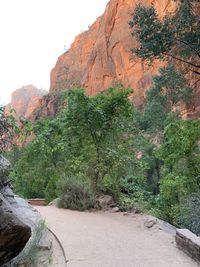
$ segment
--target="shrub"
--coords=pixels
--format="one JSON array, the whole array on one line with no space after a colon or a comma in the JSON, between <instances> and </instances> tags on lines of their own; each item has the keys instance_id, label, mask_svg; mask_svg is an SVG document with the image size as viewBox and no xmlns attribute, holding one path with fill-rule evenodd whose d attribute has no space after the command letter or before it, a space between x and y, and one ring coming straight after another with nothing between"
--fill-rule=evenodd
<instances>
[{"instance_id":1,"label":"shrub","mask_svg":"<svg viewBox=\"0 0 200 267\"><path fill-rule=\"evenodd\" d=\"M121 194L118 200L118 205L120 209L120 210L125 211L131 211L135 206L135 200L129 196L125 194Z\"/></svg>"},{"instance_id":2,"label":"shrub","mask_svg":"<svg viewBox=\"0 0 200 267\"><path fill-rule=\"evenodd\" d=\"M92 188L91 184L82 177L80 175L74 176L76 175L72 175L70 176L66 176L61 179L58 183L58 194L60 198L58 202L58 207L63 208L65 208L75 210L80 210L82 211L93 207L94 205L95 196Z\"/></svg>"},{"instance_id":3,"label":"shrub","mask_svg":"<svg viewBox=\"0 0 200 267\"><path fill-rule=\"evenodd\" d=\"M136 192L135 194L131 195L124 194L122 193L119 198L117 202L118 206L119 206L120 210L125 211L130 211L134 210L140 212L145 212L148 205L148 204L147 200L146 200L143 192Z\"/></svg>"},{"instance_id":4,"label":"shrub","mask_svg":"<svg viewBox=\"0 0 200 267\"><path fill-rule=\"evenodd\" d=\"M142 176L128 175L127 176L120 180L121 184L121 191L126 194L131 195L135 194L139 192L142 192L144 188L145 184L145 177L141 175Z\"/></svg>"},{"instance_id":5,"label":"shrub","mask_svg":"<svg viewBox=\"0 0 200 267\"><path fill-rule=\"evenodd\" d=\"M106 194L111 195L115 198L113 199L118 199L120 192L120 183L118 177L115 175L106 175L103 180L98 189L98 191L103 193Z\"/></svg>"}]
</instances>

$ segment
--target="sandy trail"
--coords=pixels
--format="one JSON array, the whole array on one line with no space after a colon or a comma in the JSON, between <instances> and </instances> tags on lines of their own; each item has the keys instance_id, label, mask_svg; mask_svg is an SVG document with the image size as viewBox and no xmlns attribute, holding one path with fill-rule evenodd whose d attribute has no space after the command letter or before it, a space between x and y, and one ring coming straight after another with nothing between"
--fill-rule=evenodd
<instances>
[{"instance_id":1,"label":"sandy trail","mask_svg":"<svg viewBox=\"0 0 200 267\"><path fill-rule=\"evenodd\" d=\"M144 227L144 216L140 215L129 216L125 216L121 213L87 212L82 212L59 209L55 207L49 206L47 207L36 207L46 221L48 225L56 234L62 243L69 261L67 266L72 267L197 267L199 265L182 252L175 247L174 237L167 233L157 228L149 230Z\"/></svg>"}]
</instances>

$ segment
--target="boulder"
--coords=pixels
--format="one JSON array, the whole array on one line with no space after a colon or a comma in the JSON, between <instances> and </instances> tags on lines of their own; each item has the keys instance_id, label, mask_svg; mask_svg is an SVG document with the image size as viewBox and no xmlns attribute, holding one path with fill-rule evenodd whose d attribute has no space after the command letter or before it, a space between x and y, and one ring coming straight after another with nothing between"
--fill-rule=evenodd
<instances>
[{"instance_id":1,"label":"boulder","mask_svg":"<svg viewBox=\"0 0 200 267\"><path fill-rule=\"evenodd\" d=\"M105 210L112 208L110 207L114 208L115 204L113 197L109 195L101 195L97 197L95 203L95 208Z\"/></svg>"},{"instance_id":2,"label":"boulder","mask_svg":"<svg viewBox=\"0 0 200 267\"><path fill-rule=\"evenodd\" d=\"M45 224L37 210L30 205L23 199L14 195L8 178L10 163L4 157L0 156L0 266L5 267L44 267L48 266L55 267L59 266L62 267L66 266L66 259L61 244L57 238L45 225Z\"/></svg>"},{"instance_id":3,"label":"boulder","mask_svg":"<svg viewBox=\"0 0 200 267\"><path fill-rule=\"evenodd\" d=\"M4 157L0 156L0 266L8 262L13 258L17 256L24 248L31 235L31 228L25 223L19 217L16 212L17 203L15 199L14 195L10 186L10 182L8 178L9 168L10 168L10 164Z\"/></svg>"},{"instance_id":4,"label":"boulder","mask_svg":"<svg viewBox=\"0 0 200 267\"><path fill-rule=\"evenodd\" d=\"M0 213L0 265L1 265L9 261L13 258L17 256L23 249L25 246L31 235L31 230L29 226L23 223L20 219L16 217L14 213L6 204L2 203L1 202Z\"/></svg>"}]
</instances>

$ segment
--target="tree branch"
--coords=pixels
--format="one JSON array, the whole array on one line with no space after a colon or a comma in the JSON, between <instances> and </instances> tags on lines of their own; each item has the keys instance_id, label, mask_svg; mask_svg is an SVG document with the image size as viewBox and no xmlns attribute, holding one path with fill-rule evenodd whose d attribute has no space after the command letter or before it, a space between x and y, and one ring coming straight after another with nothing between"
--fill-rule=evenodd
<instances>
[{"instance_id":1,"label":"tree branch","mask_svg":"<svg viewBox=\"0 0 200 267\"><path fill-rule=\"evenodd\" d=\"M192 86L192 87L196 86L197 83L200 82L200 79L199 79L193 83Z\"/></svg>"},{"instance_id":2,"label":"tree branch","mask_svg":"<svg viewBox=\"0 0 200 267\"><path fill-rule=\"evenodd\" d=\"M167 56L171 57L176 60L182 62L191 66L195 68L200 68L200 65L197 65L192 63L180 58L168 53L164 52L163 54ZM193 71L194 73L199 74L200 74L198 71Z\"/></svg>"},{"instance_id":3,"label":"tree branch","mask_svg":"<svg viewBox=\"0 0 200 267\"><path fill-rule=\"evenodd\" d=\"M196 49L192 47L193 46L188 43L180 39L176 38L175 37L175 41L179 42L187 46L198 55L199 59L200 58L200 54Z\"/></svg>"},{"instance_id":4,"label":"tree branch","mask_svg":"<svg viewBox=\"0 0 200 267\"><path fill-rule=\"evenodd\" d=\"M198 75L200 75L200 72L192 70L191 71Z\"/></svg>"}]
</instances>

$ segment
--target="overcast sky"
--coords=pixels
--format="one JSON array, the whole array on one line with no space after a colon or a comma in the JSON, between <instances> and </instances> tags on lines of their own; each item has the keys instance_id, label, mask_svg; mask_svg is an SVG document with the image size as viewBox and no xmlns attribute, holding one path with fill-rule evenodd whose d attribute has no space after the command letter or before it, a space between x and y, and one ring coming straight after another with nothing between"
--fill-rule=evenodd
<instances>
[{"instance_id":1,"label":"overcast sky","mask_svg":"<svg viewBox=\"0 0 200 267\"><path fill-rule=\"evenodd\" d=\"M48 90L50 83L50 71L54 66L59 55L63 53L65 48L69 48L76 35L85 30L94 22L96 18L104 12L108 0L0 0L0 103L9 103L11 92L25 85L32 84L39 88Z\"/></svg>"}]
</instances>

